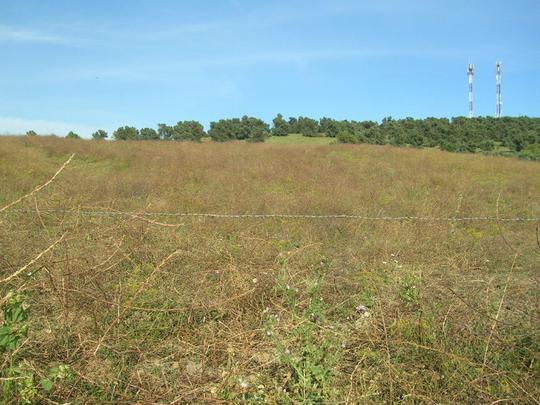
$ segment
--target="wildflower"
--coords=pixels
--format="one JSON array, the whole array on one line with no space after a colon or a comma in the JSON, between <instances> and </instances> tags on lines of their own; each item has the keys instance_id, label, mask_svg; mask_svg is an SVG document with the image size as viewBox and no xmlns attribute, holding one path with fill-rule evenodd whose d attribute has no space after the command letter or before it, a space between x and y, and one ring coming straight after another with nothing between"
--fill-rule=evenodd
<instances>
[{"instance_id":1,"label":"wildflower","mask_svg":"<svg viewBox=\"0 0 540 405\"><path fill-rule=\"evenodd\" d=\"M361 304L360 304L358 305L357 305L355 309L357 310L355 311L359 313L363 313L367 312L367 307L365 305Z\"/></svg>"},{"instance_id":2,"label":"wildflower","mask_svg":"<svg viewBox=\"0 0 540 405\"><path fill-rule=\"evenodd\" d=\"M388 263L385 261L381 262L385 265Z\"/></svg>"},{"instance_id":3,"label":"wildflower","mask_svg":"<svg viewBox=\"0 0 540 405\"><path fill-rule=\"evenodd\" d=\"M255 277L252 281L254 284L258 282L258 279L256 278Z\"/></svg>"},{"instance_id":4,"label":"wildflower","mask_svg":"<svg viewBox=\"0 0 540 405\"><path fill-rule=\"evenodd\" d=\"M246 381L241 377L240 376L238 380L240 388L244 389L248 388L249 385L247 381Z\"/></svg>"},{"instance_id":5,"label":"wildflower","mask_svg":"<svg viewBox=\"0 0 540 405\"><path fill-rule=\"evenodd\" d=\"M268 337L269 335L269 337L273 335L271 334L273 334L271 330L268 330L266 333Z\"/></svg>"}]
</instances>

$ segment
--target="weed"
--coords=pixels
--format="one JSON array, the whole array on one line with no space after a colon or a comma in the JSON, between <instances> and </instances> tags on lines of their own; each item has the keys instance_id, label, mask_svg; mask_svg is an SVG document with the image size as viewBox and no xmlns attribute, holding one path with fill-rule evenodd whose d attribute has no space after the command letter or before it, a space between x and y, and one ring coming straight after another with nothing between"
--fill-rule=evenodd
<instances>
[{"instance_id":1,"label":"weed","mask_svg":"<svg viewBox=\"0 0 540 405\"><path fill-rule=\"evenodd\" d=\"M0 328L0 350L6 357L4 363L8 364L0 373L2 377L2 400L7 404L10 400L16 397L21 404L32 404L38 398L38 387L35 380L34 372L25 361L16 355L17 350L21 347L21 341L28 335L28 307L24 295L10 291L4 299L5 303L2 308L3 312L3 322ZM55 383L62 380L68 380L73 377L69 367L65 365L59 365L50 369L45 377L41 378L40 383L43 390L48 393L52 391Z\"/></svg>"}]
</instances>

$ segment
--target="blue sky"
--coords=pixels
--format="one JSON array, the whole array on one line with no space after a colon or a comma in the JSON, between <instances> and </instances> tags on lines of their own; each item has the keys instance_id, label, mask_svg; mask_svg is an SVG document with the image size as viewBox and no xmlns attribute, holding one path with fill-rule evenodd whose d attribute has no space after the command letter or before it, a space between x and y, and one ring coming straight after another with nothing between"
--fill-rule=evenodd
<instances>
[{"instance_id":1,"label":"blue sky","mask_svg":"<svg viewBox=\"0 0 540 405\"><path fill-rule=\"evenodd\" d=\"M503 98L505 115L540 115L540 1L536 0L379 0L375 1L345 0L176 0L83 0L0 0L0 133L19 133L29 129L63 135L71 128L86 136L99 127L110 131L123 124L141 127L190 119L198 120L207 126L209 121L248 114L270 121L279 112L286 116L334 117L338 119L379 120L385 117L449 117L467 114L467 88L466 65L470 61L476 64L475 97L477 115L493 115L495 110L495 60L503 60Z\"/></svg>"}]
</instances>

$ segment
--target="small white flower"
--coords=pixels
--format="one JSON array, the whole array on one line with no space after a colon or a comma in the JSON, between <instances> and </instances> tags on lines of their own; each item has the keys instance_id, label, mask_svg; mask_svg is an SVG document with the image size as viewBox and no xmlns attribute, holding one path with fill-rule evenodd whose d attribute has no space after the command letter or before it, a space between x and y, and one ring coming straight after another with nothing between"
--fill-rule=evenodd
<instances>
[{"instance_id":1,"label":"small white flower","mask_svg":"<svg viewBox=\"0 0 540 405\"><path fill-rule=\"evenodd\" d=\"M34 273L31 272L28 272L27 275L30 276Z\"/></svg>"},{"instance_id":2,"label":"small white flower","mask_svg":"<svg viewBox=\"0 0 540 405\"><path fill-rule=\"evenodd\" d=\"M269 330L266 332L267 336L272 336L272 334L273 334L271 330Z\"/></svg>"},{"instance_id":3,"label":"small white flower","mask_svg":"<svg viewBox=\"0 0 540 405\"><path fill-rule=\"evenodd\" d=\"M249 385L247 381L246 381L241 377L238 379L240 387L243 389L248 388Z\"/></svg>"},{"instance_id":4,"label":"small white flower","mask_svg":"<svg viewBox=\"0 0 540 405\"><path fill-rule=\"evenodd\" d=\"M381 262L386 265L388 263L385 261Z\"/></svg>"},{"instance_id":5,"label":"small white flower","mask_svg":"<svg viewBox=\"0 0 540 405\"><path fill-rule=\"evenodd\" d=\"M257 283L258 281L257 277L256 279L255 277L252 281L253 283Z\"/></svg>"},{"instance_id":6,"label":"small white flower","mask_svg":"<svg viewBox=\"0 0 540 405\"><path fill-rule=\"evenodd\" d=\"M355 309L357 310L355 311L359 313L363 313L367 312L367 307L365 305L361 304L360 304L358 305L357 305Z\"/></svg>"}]
</instances>

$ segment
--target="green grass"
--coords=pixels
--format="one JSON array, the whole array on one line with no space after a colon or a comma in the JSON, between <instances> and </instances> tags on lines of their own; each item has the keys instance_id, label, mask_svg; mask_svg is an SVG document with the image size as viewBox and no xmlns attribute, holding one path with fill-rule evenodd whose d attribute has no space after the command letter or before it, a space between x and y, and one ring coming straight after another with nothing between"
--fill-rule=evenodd
<instances>
[{"instance_id":1,"label":"green grass","mask_svg":"<svg viewBox=\"0 0 540 405\"><path fill-rule=\"evenodd\" d=\"M267 138L265 142L270 144L283 145L293 144L312 145L327 145L335 143L335 138L327 137L308 137L301 134L290 134L287 136L274 136Z\"/></svg>"}]
</instances>

